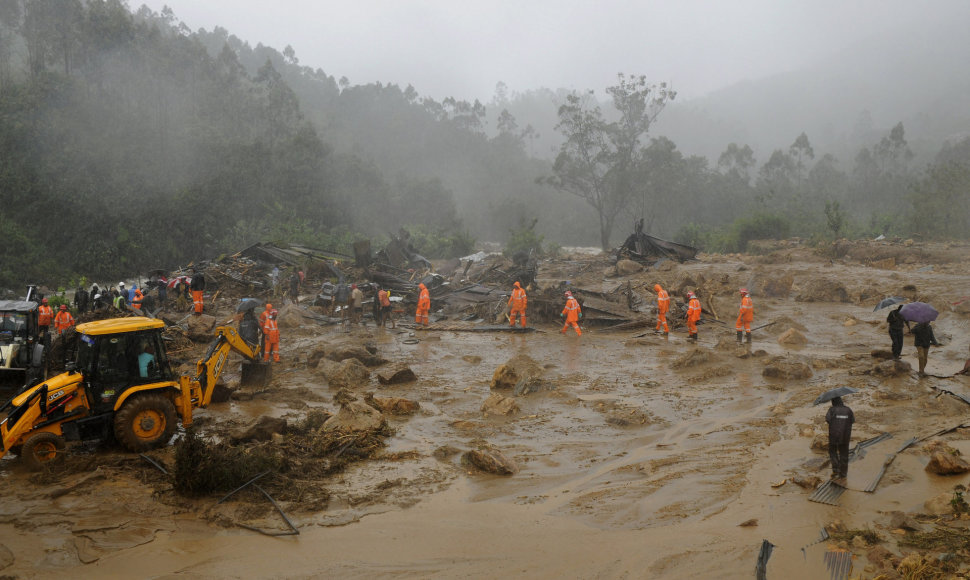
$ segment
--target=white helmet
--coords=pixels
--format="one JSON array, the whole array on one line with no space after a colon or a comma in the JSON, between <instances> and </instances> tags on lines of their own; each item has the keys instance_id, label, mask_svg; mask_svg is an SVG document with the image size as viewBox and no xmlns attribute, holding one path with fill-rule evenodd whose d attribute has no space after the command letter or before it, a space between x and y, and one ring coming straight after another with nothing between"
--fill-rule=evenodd
<instances>
[{"instance_id":1,"label":"white helmet","mask_svg":"<svg viewBox=\"0 0 970 580\"><path fill-rule=\"evenodd\" d=\"M119 286L125 286L125 281L124 283L123 281L119 283Z\"/></svg>"}]
</instances>

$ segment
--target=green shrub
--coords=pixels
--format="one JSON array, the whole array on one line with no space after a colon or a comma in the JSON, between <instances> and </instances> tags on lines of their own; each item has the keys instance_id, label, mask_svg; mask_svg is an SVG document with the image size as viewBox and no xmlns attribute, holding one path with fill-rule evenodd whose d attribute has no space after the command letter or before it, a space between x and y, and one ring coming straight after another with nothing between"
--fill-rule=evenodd
<instances>
[{"instance_id":1,"label":"green shrub","mask_svg":"<svg viewBox=\"0 0 970 580\"><path fill-rule=\"evenodd\" d=\"M518 229L509 229L509 236L503 249L503 255L510 257L520 252L528 253L534 251L536 255L542 255L542 250L543 236L535 232L535 227L539 219L534 217L528 225L524 218L520 218Z\"/></svg>"}]
</instances>

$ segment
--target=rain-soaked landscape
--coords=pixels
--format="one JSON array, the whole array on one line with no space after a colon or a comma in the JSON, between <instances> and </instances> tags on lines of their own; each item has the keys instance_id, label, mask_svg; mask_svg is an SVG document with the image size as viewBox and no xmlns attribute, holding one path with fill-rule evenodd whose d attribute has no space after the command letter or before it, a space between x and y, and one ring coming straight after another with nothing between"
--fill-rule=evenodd
<instances>
[{"instance_id":1,"label":"rain-soaked landscape","mask_svg":"<svg viewBox=\"0 0 970 580\"><path fill-rule=\"evenodd\" d=\"M966 541L969 521L955 499L970 475L938 475L925 470L933 450L970 453L967 435L969 379L953 375L963 367L970 341L968 246L882 243L867 250L894 253L893 264L882 268L797 244L761 255L701 255L699 260L618 276L604 257L578 255L540 262L537 284L549 286L568 278L576 290L608 293L630 283L644 316L651 317L653 284L660 281L679 300L682 288L693 287L721 319L702 322L696 346L676 327L667 339L648 328L622 332L587 324L582 337L559 333L558 323L536 319L533 333L467 332L456 321L438 320L419 330L403 315L396 329L326 324L302 315L283 327L283 360L266 390L237 388L231 400L200 412L199 430L216 442L263 417L283 417L292 428L315 412L335 413L354 398L418 403L399 414L385 407L386 445L328 474L289 481L290 491L266 484L283 512L251 488L218 503L225 493L189 498L174 492L173 479L142 458L102 445L74 447L63 464L34 475L8 456L0 465L0 526L7 576L24 578L129 577L487 577L526 574L542 577L752 577L765 539L775 546L766 560L768 577L813 578L829 576L825 562L834 553L851 553L852 578L904 573L906 566L934 566L952 576L968 569L966 544L953 546L929 534L944 528ZM811 404L820 393L842 385L859 390L845 399L856 415L851 446L884 435L850 463L847 490L828 504L808 500L829 478L825 407ZM899 362L890 359L885 309L873 313L875 303L892 295L928 302L940 311L926 377L918 378L911 334ZM748 286L755 301L755 329L751 346L735 342L734 315L740 286ZM382 360L348 378L323 353L363 347ZM508 463L512 474L486 474L467 459L470 450L491 450ZM503 388L498 371L503 365L530 374L529 388ZM289 448L296 432L284 430L248 449ZM411 368L416 380L382 385L387 369ZM173 446L147 454L161 466L173 470ZM276 534L288 531L282 512L300 535L269 537L244 526ZM494 392L512 401L482 409ZM283 307L315 316L318 306ZM227 374L226 385L235 389L239 375Z\"/></svg>"}]
</instances>

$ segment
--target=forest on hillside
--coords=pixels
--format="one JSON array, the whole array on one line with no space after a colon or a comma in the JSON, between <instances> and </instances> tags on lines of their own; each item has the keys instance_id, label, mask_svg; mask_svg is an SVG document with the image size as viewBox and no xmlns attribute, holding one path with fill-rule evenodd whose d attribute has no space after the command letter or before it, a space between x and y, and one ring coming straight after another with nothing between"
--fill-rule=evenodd
<instances>
[{"instance_id":1,"label":"forest on hillside","mask_svg":"<svg viewBox=\"0 0 970 580\"><path fill-rule=\"evenodd\" d=\"M17 287L26 282L64 282L77 275L105 279L236 251L257 241L276 240L341 250L361 236L383 239L404 226L429 258L470 254L476 241L514 241L544 246L614 244L632 231L633 220L644 217L647 231L713 251L742 251L749 239L800 236L821 241L841 236L966 237L970 215L970 140L939 143L930 163L917 167L902 123L874 137L848 160L815 149L809 134L796 134L760 161L746 143L724 143L717 161L681 151L673 140L653 132L674 92L643 77L620 75L614 87L596 87L613 97L605 104L587 95L548 90L512 95L500 89L489 103L422 97L415 88L377 83L358 85L302 64L291 48L253 47L224 29L189 31L169 10L158 14L143 7L134 14L124 0L2 0L0 4L0 229L4 241L0 287ZM556 122L555 149L536 151L540 136L529 111Z\"/></svg>"}]
</instances>

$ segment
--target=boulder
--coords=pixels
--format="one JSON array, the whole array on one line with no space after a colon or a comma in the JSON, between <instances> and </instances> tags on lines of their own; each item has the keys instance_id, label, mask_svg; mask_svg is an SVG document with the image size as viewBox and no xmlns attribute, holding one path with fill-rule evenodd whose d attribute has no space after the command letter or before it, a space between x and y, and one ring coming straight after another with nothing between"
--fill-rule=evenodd
<instances>
[{"instance_id":1,"label":"boulder","mask_svg":"<svg viewBox=\"0 0 970 580\"><path fill-rule=\"evenodd\" d=\"M810 366L806 363L801 361L788 359L781 357L777 357L770 360L763 371L762 375L767 378L790 379L807 379L814 375Z\"/></svg>"},{"instance_id":2,"label":"boulder","mask_svg":"<svg viewBox=\"0 0 970 580\"><path fill-rule=\"evenodd\" d=\"M278 313L277 318L277 323L280 329L294 329L303 326L303 311L298 305L292 304L288 304L277 308Z\"/></svg>"},{"instance_id":3,"label":"boulder","mask_svg":"<svg viewBox=\"0 0 970 580\"><path fill-rule=\"evenodd\" d=\"M355 359L367 366L371 367L386 364L388 361L372 352L363 345L357 344L341 344L331 346L325 356L329 359L338 362L344 361L350 359Z\"/></svg>"},{"instance_id":4,"label":"boulder","mask_svg":"<svg viewBox=\"0 0 970 580\"><path fill-rule=\"evenodd\" d=\"M462 463L484 472L500 475L511 475L517 472L518 468L514 461L507 457L498 450L490 448L471 450L462 455Z\"/></svg>"},{"instance_id":5,"label":"boulder","mask_svg":"<svg viewBox=\"0 0 970 580\"><path fill-rule=\"evenodd\" d=\"M343 404L338 412L327 420L321 428L324 432L339 431L343 432L366 431L376 431L382 429L386 424L386 420L383 414L373 407L359 400L355 400Z\"/></svg>"},{"instance_id":6,"label":"boulder","mask_svg":"<svg viewBox=\"0 0 970 580\"><path fill-rule=\"evenodd\" d=\"M457 448L450 445L445 445L435 449L432 454L436 459L443 461L448 459L460 453L460 449Z\"/></svg>"},{"instance_id":7,"label":"boulder","mask_svg":"<svg viewBox=\"0 0 970 580\"><path fill-rule=\"evenodd\" d=\"M332 367L327 365L329 371L325 375L329 384L333 388L352 388L367 384L370 379L370 373L366 367L357 359L348 359Z\"/></svg>"},{"instance_id":8,"label":"boulder","mask_svg":"<svg viewBox=\"0 0 970 580\"><path fill-rule=\"evenodd\" d=\"M495 371L490 386L492 390L503 389L513 389L523 381L527 383L540 380L542 372L542 367L533 359L527 355L523 354L518 354L510 359L504 364L499 366Z\"/></svg>"},{"instance_id":9,"label":"boulder","mask_svg":"<svg viewBox=\"0 0 970 580\"><path fill-rule=\"evenodd\" d=\"M870 357L883 360L889 360L893 358L892 350L879 349L875 349L870 352Z\"/></svg>"},{"instance_id":10,"label":"boulder","mask_svg":"<svg viewBox=\"0 0 970 580\"><path fill-rule=\"evenodd\" d=\"M970 470L970 465L960 456L958 451L947 446L943 449L933 451L930 455L930 460L924 469L928 472L940 475L952 475L965 473Z\"/></svg>"},{"instance_id":11,"label":"boulder","mask_svg":"<svg viewBox=\"0 0 970 580\"><path fill-rule=\"evenodd\" d=\"M616 272L617 276L628 276L643 271L643 266L636 262L626 259L621 259L616 264Z\"/></svg>"},{"instance_id":12,"label":"boulder","mask_svg":"<svg viewBox=\"0 0 970 580\"><path fill-rule=\"evenodd\" d=\"M385 385L399 384L416 381L417 379L416 375L410 367L401 365L378 372L377 377L380 384Z\"/></svg>"},{"instance_id":13,"label":"boulder","mask_svg":"<svg viewBox=\"0 0 970 580\"><path fill-rule=\"evenodd\" d=\"M197 315L191 315L187 317L187 335L192 341L199 342L210 342L214 337L214 332L216 325L216 317L205 314Z\"/></svg>"},{"instance_id":14,"label":"boulder","mask_svg":"<svg viewBox=\"0 0 970 580\"><path fill-rule=\"evenodd\" d=\"M671 368L678 369L693 367L710 362L713 357L709 351L702 349L693 349L686 354L679 357L671 363Z\"/></svg>"},{"instance_id":15,"label":"boulder","mask_svg":"<svg viewBox=\"0 0 970 580\"><path fill-rule=\"evenodd\" d=\"M889 513L890 517L889 529L902 529L910 531L922 531L923 527L915 519L900 511L894 511Z\"/></svg>"},{"instance_id":16,"label":"boulder","mask_svg":"<svg viewBox=\"0 0 970 580\"><path fill-rule=\"evenodd\" d=\"M394 397L387 398L379 397L371 397L372 405L384 413L392 415L412 415L420 409L419 403L410 399Z\"/></svg>"},{"instance_id":17,"label":"boulder","mask_svg":"<svg viewBox=\"0 0 970 580\"><path fill-rule=\"evenodd\" d=\"M274 434L284 434L287 428L287 423L286 419L267 416L262 416L247 426L230 432L230 440L234 443L239 443L251 441L267 441L272 439Z\"/></svg>"},{"instance_id":18,"label":"boulder","mask_svg":"<svg viewBox=\"0 0 970 580\"><path fill-rule=\"evenodd\" d=\"M779 336L778 341L779 344L785 346L804 346L807 342L807 337L795 328L790 328Z\"/></svg>"},{"instance_id":19,"label":"boulder","mask_svg":"<svg viewBox=\"0 0 970 580\"><path fill-rule=\"evenodd\" d=\"M875 376L884 378L910 374L912 370L911 364L901 360L887 360L876 364L870 369L869 374Z\"/></svg>"},{"instance_id":20,"label":"boulder","mask_svg":"<svg viewBox=\"0 0 970 580\"><path fill-rule=\"evenodd\" d=\"M795 300L801 302L839 302L844 303L850 301L849 294L845 287L840 281L823 278L817 278L810 281L805 285L800 293L796 296Z\"/></svg>"},{"instance_id":21,"label":"boulder","mask_svg":"<svg viewBox=\"0 0 970 580\"><path fill-rule=\"evenodd\" d=\"M924 502L924 508L929 515L947 515L953 513L953 506L951 502L954 497L954 493L951 491L946 491Z\"/></svg>"},{"instance_id":22,"label":"boulder","mask_svg":"<svg viewBox=\"0 0 970 580\"><path fill-rule=\"evenodd\" d=\"M519 408L514 398L510 397L506 397L498 393L493 393L481 404L481 411L486 414L505 416L511 415L518 412Z\"/></svg>"},{"instance_id":23,"label":"boulder","mask_svg":"<svg viewBox=\"0 0 970 580\"><path fill-rule=\"evenodd\" d=\"M475 355L465 355L460 358L466 362L470 364L480 364L482 361L482 357Z\"/></svg>"}]
</instances>

